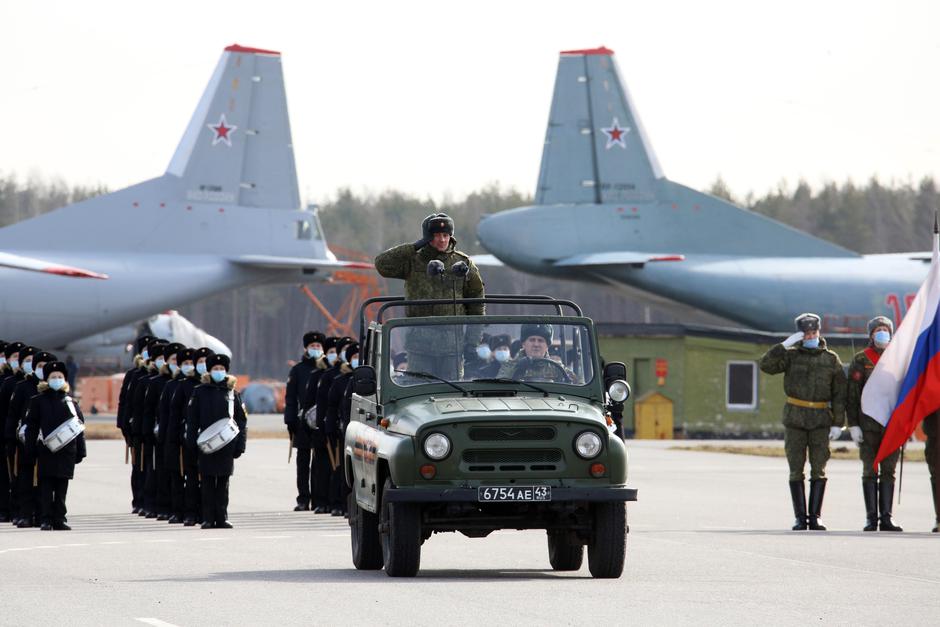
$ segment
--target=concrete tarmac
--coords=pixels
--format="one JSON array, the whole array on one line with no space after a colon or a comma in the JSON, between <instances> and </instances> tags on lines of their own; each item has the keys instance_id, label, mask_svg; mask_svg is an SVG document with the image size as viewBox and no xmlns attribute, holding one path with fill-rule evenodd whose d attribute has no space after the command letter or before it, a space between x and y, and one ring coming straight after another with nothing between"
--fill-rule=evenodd
<instances>
[{"instance_id":1,"label":"concrete tarmac","mask_svg":"<svg viewBox=\"0 0 940 627\"><path fill-rule=\"evenodd\" d=\"M294 511L294 469L287 464L287 440L249 440L247 454L237 461L231 489L230 517L234 530L200 530L131 516L127 474L121 441L89 441L89 458L78 467L68 495L70 533L0 526L0 625L253 625L334 624L453 625L660 624L679 625L936 624L940 606L940 534L928 533L934 519L925 464L906 463L902 499L894 517L907 531L899 534L860 532L864 517L858 461L830 461L823 519L829 532L794 532L784 459L670 450L667 442L630 442L630 485L639 489L639 502L629 505L630 530L625 573L617 580L591 580L586 565L576 573L554 573L549 566L544 532L499 532L481 540L454 534L435 535L424 545L421 571L416 579L391 579L382 572L358 572L351 565L348 528L345 519Z\"/></svg>"}]
</instances>

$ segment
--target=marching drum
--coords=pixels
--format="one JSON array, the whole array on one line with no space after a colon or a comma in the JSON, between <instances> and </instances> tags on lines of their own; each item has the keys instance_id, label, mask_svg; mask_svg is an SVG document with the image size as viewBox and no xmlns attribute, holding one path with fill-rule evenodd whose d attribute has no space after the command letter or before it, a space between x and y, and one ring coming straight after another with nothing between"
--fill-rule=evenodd
<instances>
[{"instance_id":1,"label":"marching drum","mask_svg":"<svg viewBox=\"0 0 940 627\"><path fill-rule=\"evenodd\" d=\"M303 416L304 420L309 428L312 430L316 430L318 429L316 421L316 406L314 405L313 407L309 408Z\"/></svg>"},{"instance_id":2,"label":"marching drum","mask_svg":"<svg viewBox=\"0 0 940 627\"><path fill-rule=\"evenodd\" d=\"M211 454L218 451L234 441L240 432L239 428L233 418L224 418L215 422L199 434L197 441L197 445L204 454Z\"/></svg>"},{"instance_id":3,"label":"marching drum","mask_svg":"<svg viewBox=\"0 0 940 627\"><path fill-rule=\"evenodd\" d=\"M84 423L78 417L74 416L63 423L42 440L48 450L54 453L70 443L82 433L85 429Z\"/></svg>"},{"instance_id":4,"label":"marching drum","mask_svg":"<svg viewBox=\"0 0 940 627\"><path fill-rule=\"evenodd\" d=\"M25 447L26 441L26 432L27 426L25 423L20 425L17 431L17 438Z\"/></svg>"}]
</instances>

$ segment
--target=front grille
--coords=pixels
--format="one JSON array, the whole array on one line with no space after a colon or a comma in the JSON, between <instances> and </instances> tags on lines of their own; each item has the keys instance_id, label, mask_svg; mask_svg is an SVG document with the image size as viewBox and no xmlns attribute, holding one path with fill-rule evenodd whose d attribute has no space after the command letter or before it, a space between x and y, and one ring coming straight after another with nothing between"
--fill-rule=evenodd
<instances>
[{"instance_id":1,"label":"front grille","mask_svg":"<svg viewBox=\"0 0 940 627\"><path fill-rule=\"evenodd\" d=\"M503 450L467 450L463 452L462 458L465 463L472 464L537 464L554 463L562 461L563 456L561 451L556 449L544 449L520 450L507 449Z\"/></svg>"},{"instance_id":2,"label":"front grille","mask_svg":"<svg viewBox=\"0 0 940 627\"><path fill-rule=\"evenodd\" d=\"M528 427L473 427L469 429L469 438L474 441L547 441L555 438L556 432L553 427L543 426L532 426Z\"/></svg>"}]
</instances>

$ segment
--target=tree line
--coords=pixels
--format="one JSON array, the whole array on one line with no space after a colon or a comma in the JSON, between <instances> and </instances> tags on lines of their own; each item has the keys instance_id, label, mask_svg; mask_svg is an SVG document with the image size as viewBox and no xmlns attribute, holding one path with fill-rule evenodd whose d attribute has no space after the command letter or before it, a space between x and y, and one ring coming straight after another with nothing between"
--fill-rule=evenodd
<instances>
[{"instance_id":1,"label":"tree line","mask_svg":"<svg viewBox=\"0 0 940 627\"><path fill-rule=\"evenodd\" d=\"M873 178L863 184L830 182L817 189L800 180L792 189L785 181L761 197L751 193L737 198L719 176L706 192L860 253L924 251L930 248L934 211L940 206L936 182L929 177L917 182L883 183ZM398 243L415 241L420 235L420 221L429 214L444 211L456 219L456 237L462 250L472 254L485 252L475 238L476 226L482 215L532 203L532 196L491 184L462 198L437 200L392 190L375 193L341 189L320 204L318 214L328 243L338 249L359 251L368 258ZM283 378L288 360L300 358L300 336L308 329L325 328L326 320L297 286L273 285L236 290L192 303L179 303L177 309L190 320L227 343L234 352L234 369L255 377ZM681 314L599 286L529 276L506 268L486 268L484 275L489 293L547 293L576 301L597 322L717 322L708 314ZM0 171L0 227L109 191L103 185L71 186L59 180L45 180L34 176L24 180ZM348 285L314 285L310 288L331 311L338 309L348 293ZM382 285L390 294L402 293L400 280Z\"/></svg>"}]
</instances>

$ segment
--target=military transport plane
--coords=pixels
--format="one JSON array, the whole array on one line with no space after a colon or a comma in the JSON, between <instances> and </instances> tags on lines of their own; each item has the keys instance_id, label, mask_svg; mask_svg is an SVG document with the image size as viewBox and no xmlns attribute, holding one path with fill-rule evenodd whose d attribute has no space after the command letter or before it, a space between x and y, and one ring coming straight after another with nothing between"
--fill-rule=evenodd
<instances>
[{"instance_id":1,"label":"military transport plane","mask_svg":"<svg viewBox=\"0 0 940 627\"><path fill-rule=\"evenodd\" d=\"M808 310L824 317L824 332L866 333L865 321L878 314L888 315L898 323L926 274L930 253L862 255L666 179L617 68L612 49L602 48L561 52L534 205L486 216L478 226L479 242L503 264L531 273L600 283L691 306L756 329L772 331L792 330L794 316Z\"/></svg>"},{"instance_id":2,"label":"military transport plane","mask_svg":"<svg viewBox=\"0 0 940 627\"><path fill-rule=\"evenodd\" d=\"M78 340L226 290L269 282L299 283L326 278L331 269L369 269L371 265L337 260L327 247L315 212L301 210L280 53L234 45L226 47L165 174L122 190L74 204L0 230L0 338L22 340L53 350Z\"/></svg>"}]
</instances>

